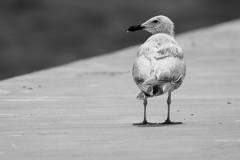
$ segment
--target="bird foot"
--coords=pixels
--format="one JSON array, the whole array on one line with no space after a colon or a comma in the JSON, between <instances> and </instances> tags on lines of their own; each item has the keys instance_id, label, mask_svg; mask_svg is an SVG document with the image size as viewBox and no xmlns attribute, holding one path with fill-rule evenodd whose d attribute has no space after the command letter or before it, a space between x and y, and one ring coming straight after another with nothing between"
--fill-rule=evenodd
<instances>
[{"instance_id":1,"label":"bird foot","mask_svg":"<svg viewBox=\"0 0 240 160\"><path fill-rule=\"evenodd\" d=\"M158 123L161 124L167 125L176 124L182 124L182 122L173 122L168 119L164 122L162 123Z\"/></svg>"},{"instance_id":2,"label":"bird foot","mask_svg":"<svg viewBox=\"0 0 240 160\"><path fill-rule=\"evenodd\" d=\"M140 123L133 123L133 125L156 125L158 123L152 123L145 121L144 121Z\"/></svg>"}]
</instances>

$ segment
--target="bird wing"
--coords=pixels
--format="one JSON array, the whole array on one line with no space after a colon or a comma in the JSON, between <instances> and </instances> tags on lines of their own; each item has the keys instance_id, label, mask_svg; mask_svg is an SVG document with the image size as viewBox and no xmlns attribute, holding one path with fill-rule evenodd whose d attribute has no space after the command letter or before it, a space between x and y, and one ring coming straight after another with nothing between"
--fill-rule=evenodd
<instances>
[{"instance_id":1,"label":"bird wing","mask_svg":"<svg viewBox=\"0 0 240 160\"><path fill-rule=\"evenodd\" d=\"M162 44L158 49L158 51L152 54L152 55L155 60L152 65L149 77L143 82L143 85L152 86L162 86L167 83L171 83L171 86L175 89L177 89L182 83L186 73L186 68L185 64L183 60L183 56L181 48L176 44L170 42L168 43Z\"/></svg>"},{"instance_id":2,"label":"bird wing","mask_svg":"<svg viewBox=\"0 0 240 160\"><path fill-rule=\"evenodd\" d=\"M185 76L186 72L186 67L184 62L178 58L173 57L169 56L169 57L156 61L151 70L150 76L143 82L143 85L148 85L152 86L157 85L162 85L166 83L170 83L174 84L178 88L181 84Z\"/></svg>"},{"instance_id":3,"label":"bird wing","mask_svg":"<svg viewBox=\"0 0 240 160\"><path fill-rule=\"evenodd\" d=\"M157 94L159 95L163 93L162 87L166 84L171 84L170 87L174 86L175 89L180 86L185 76L186 67L183 61L183 56L181 48L175 41L173 38L167 35L160 35L165 36L165 40L159 41L159 38L154 35L147 40L139 49L138 55L133 68L133 76L134 80L140 89L144 94L144 95L149 97L153 96ZM140 92L138 97L142 97L143 94Z\"/></svg>"},{"instance_id":4,"label":"bird wing","mask_svg":"<svg viewBox=\"0 0 240 160\"><path fill-rule=\"evenodd\" d=\"M166 34L160 33L158 34L156 34L148 38L144 44L142 44L146 47L148 47L147 51L151 49L152 51L153 49L155 58L159 59L164 58L165 55L168 55L165 53L168 53L172 55L173 56L178 57L182 59L183 58L182 49L175 40L174 38Z\"/></svg>"}]
</instances>

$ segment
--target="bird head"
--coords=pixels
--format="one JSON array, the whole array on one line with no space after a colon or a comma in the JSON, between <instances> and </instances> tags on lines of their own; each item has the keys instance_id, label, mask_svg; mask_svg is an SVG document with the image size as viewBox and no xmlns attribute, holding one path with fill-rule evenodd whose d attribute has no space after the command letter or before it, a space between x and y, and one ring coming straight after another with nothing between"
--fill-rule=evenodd
<instances>
[{"instance_id":1,"label":"bird head","mask_svg":"<svg viewBox=\"0 0 240 160\"><path fill-rule=\"evenodd\" d=\"M167 17L162 15L158 16L156 16L152 18L141 24L136 25L132 26L128 29L128 32L133 32L139 30L145 30L152 34L163 33L167 34L171 36L174 36L174 25L172 21Z\"/></svg>"}]
</instances>

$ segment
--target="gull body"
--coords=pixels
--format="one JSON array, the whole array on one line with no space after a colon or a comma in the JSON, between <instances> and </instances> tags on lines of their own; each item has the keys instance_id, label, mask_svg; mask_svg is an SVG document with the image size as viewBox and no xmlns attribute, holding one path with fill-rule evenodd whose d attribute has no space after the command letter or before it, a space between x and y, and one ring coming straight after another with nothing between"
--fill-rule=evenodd
<instances>
[{"instance_id":1,"label":"gull body","mask_svg":"<svg viewBox=\"0 0 240 160\"><path fill-rule=\"evenodd\" d=\"M185 77L186 73L186 66L184 62L184 56L182 52L182 49L174 39L174 25L172 21L168 18L164 16L157 16L150 19L144 23L140 25L131 26L127 31L145 30L149 32L154 35L150 37L141 45L137 54L137 57L134 63L132 73L134 81L139 88L139 92L136 99L143 100L144 110L144 118L143 122L134 125L142 125L153 124L146 121L146 115L147 99L151 97L159 96L164 94L168 94L167 105L168 103L168 115L166 120L163 124L178 124L182 122L170 122L170 115L171 93L172 92L180 87Z\"/></svg>"}]
</instances>

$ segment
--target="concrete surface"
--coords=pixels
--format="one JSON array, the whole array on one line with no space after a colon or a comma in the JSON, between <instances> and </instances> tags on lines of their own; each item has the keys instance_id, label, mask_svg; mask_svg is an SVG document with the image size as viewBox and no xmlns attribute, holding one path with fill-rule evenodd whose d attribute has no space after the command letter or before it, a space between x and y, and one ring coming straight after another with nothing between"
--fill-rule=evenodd
<instances>
[{"instance_id":1,"label":"concrete surface","mask_svg":"<svg viewBox=\"0 0 240 160\"><path fill-rule=\"evenodd\" d=\"M172 96L171 118L175 121L181 121L185 124L180 125L147 127L140 127L132 126L132 123L142 121L143 115L143 109L142 102L135 99L138 90L131 77L131 70L138 46L122 50L111 54L80 61L67 65L5 80L0 82L0 160L14 159L21 160L46 159L96 159L113 160L117 159L132 160L176 159L181 160L211 160L228 159L235 160L240 159L240 60L240 20L187 33L178 36L177 41L183 46L187 67L187 75L183 84ZM161 122L165 120L167 112L166 96L150 99L147 111L147 119L152 122Z\"/></svg>"}]
</instances>

